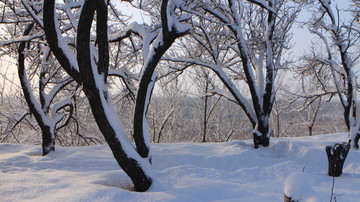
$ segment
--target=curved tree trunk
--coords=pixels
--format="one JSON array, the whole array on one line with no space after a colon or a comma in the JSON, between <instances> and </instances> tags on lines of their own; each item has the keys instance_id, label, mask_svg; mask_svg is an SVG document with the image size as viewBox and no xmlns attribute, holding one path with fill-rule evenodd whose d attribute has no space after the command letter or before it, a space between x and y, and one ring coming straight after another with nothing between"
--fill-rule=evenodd
<instances>
[{"instance_id":1,"label":"curved tree trunk","mask_svg":"<svg viewBox=\"0 0 360 202\"><path fill-rule=\"evenodd\" d=\"M79 84L81 84L81 80L79 70L78 72L78 67L76 63L76 59L73 54L69 54L70 50L68 46L64 44L64 40L61 35L61 33L58 27L56 27L57 23L55 8L55 0L44 0L43 13L44 29L48 44L52 52L55 56L65 71Z\"/></svg>"},{"instance_id":2,"label":"curved tree trunk","mask_svg":"<svg viewBox=\"0 0 360 202\"><path fill-rule=\"evenodd\" d=\"M98 126L105 138L115 158L122 169L126 172L133 182L137 191L145 191L152 185L152 179L150 171L150 166L149 162L139 156L129 141L125 139L126 135L122 127L116 121L117 116L112 110L108 101L105 83L107 74L109 53L107 35L107 7L103 0L86 0L83 6L79 23L77 39L77 57L80 73L82 77L84 91L89 101L93 114ZM95 11L97 12L97 30L96 28L99 56L99 60L96 65L90 50L90 31Z\"/></svg>"},{"instance_id":3,"label":"curved tree trunk","mask_svg":"<svg viewBox=\"0 0 360 202\"><path fill-rule=\"evenodd\" d=\"M44 29L50 48L63 68L75 79L78 84L83 83L83 89L88 99L95 119L100 130L104 136L116 160L122 169L126 172L133 182L137 191L146 191L151 185L153 181L154 175L151 171L150 163L139 155L132 144L126 136L125 132L117 118L118 118L112 107L107 95L106 81L108 70L109 55L107 25L107 6L104 0L85 0L81 13L78 30L77 39L77 58L73 53L65 42L58 27L56 27L56 19L55 0L46 0L44 3ZM95 62L94 54L90 49L91 44L90 37L90 31L96 10L97 14L97 19L96 28L99 60Z\"/></svg>"},{"instance_id":4,"label":"curved tree trunk","mask_svg":"<svg viewBox=\"0 0 360 202\"><path fill-rule=\"evenodd\" d=\"M25 65L25 47L27 42L23 41L25 42L21 42L18 51L18 72L19 78L22 88L25 99L29 107L31 114L33 114L37 122L41 129L42 135L42 148L44 156L50 152L55 150L55 126L44 113L40 105L35 98L29 85L30 85L26 74ZM24 36L28 35L33 28L34 24L29 24L23 34Z\"/></svg>"},{"instance_id":5,"label":"curved tree trunk","mask_svg":"<svg viewBox=\"0 0 360 202\"><path fill-rule=\"evenodd\" d=\"M149 155L149 149L148 144L149 136L148 132L148 128L146 119L146 115L152 91L156 77L154 73L156 67L164 53L167 51L176 39L186 34L188 32L179 32L176 28L168 24L168 11L169 3L174 3L167 0L163 0L161 6L161 11L162 31L153 42L154 43L148 55L144 58L145 62L143 69L143 74L141 78L136 100L135 110L134 115L134 131L133 135L136 145L138 153L144 158L150 158Z\"/></svg>"}]
</instances>

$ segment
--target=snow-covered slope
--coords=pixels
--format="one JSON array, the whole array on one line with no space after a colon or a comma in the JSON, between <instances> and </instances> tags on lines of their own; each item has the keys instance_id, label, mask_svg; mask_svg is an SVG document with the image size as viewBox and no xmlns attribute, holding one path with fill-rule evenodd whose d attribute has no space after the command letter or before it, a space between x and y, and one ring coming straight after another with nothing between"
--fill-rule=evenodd
<instances>
[{"instance_id":1,"label":"snow-covered slope","mask_svg":"<svg viewBox=\"0 0 360 202\"><path fill-rule=\"evenodd\" d=\"M148 193L134 193L129 179L116 163L110 151L106 145L97 146L65 148L57 147L56 152L42 158L40 146L0 144L0 201L272 201L283 201L284 184L287 180L287 189L296 190L291 183L298 181L302 188L298 189L305 201L330 201L333 178L327 176L327 159L325 151L325 146L348 140L344 133L311 137L287 138L271 138L271 145L267 148L253 149L251 140L223 143L189 143L153 144L153 168L161 183L154 185ZM335 178L334 195L337 201L360 201L360 151L351 150L345 163L342 177Z\"/></svg>"}]
</instances>

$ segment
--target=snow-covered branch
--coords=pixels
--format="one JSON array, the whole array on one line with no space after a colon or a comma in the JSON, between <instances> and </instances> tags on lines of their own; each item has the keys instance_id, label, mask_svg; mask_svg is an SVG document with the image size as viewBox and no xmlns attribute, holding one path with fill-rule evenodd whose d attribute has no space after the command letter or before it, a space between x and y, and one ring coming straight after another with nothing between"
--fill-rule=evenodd
<instances>
[{"instance_id":1,"label":"snow-covered branch","mask_svg":"<svg viewBox=\"0 0 360 202\"><path fill-rule=\"evenodd\" d=\"M39 33L34 34L27 36L22 36L17 38L13 38L8 40L2 41L0 41L0 46L11 45L9 44L24 42L28 42L38 38L40 38L44 36L44 33L39 32Z\"/></svg>"}]
</instances>

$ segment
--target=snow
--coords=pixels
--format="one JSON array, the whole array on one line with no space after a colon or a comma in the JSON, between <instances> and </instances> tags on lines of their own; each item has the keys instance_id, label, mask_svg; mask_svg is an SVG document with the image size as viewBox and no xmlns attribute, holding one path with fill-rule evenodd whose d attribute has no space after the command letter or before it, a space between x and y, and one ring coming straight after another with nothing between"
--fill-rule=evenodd
<instances>
[{"instance_id":1,"label":"snow","mask_svg":"<svg viewBox=\"0 0 360 202\"><path fill-rule=\"evenodd\" d=\"M67 43L65 38L62 35L60 29L60 25L59 25L57 12L54 12L54 18L55 27L57 35L58 43L58 47L62 50L69 61L71 65L71 68L76 71L79 71L77 60L74 53L71 50Z\"/></svg>"},{"instance_id":2,"label":"snow","mask_svg":"<svg viewBox=\"0 0 360 202\"><path fill-rule=\"evenodd\" d=\"M142 25L137 22L133 22L129 24L125 30L111 34L109 35L109 39L110 41L120 37L123 35L124 35L129 31L133 32L141 37L143 41L143 57L146 58L147 58L149 51L151 42L157 37L158 33L158 32L148 28L143 25Z\"/></svg>"},{"instance_id":3,"label":"snow","mask_svg":"<svg viewBox=\"0 0 360 202\"><path fill-rule=\"evenodd\" d=\"M28 91L28 98L31 103L36 111L41 117L41 119L44 121L42 122L48 126L53 127L54 127L54 122L50 119L47 116L42 109L42 108L39 102L35 97L34 93L31 90L31 85L27 77L27 75L25 71L25 69L21 70L24 71L23 74L23 78L19 79L21 80L21 84L23 89Z\"/></svg>"},{"instance_id":4,"label":"snow","mask_svg":"<svg viewBox=\"0 0 360 202\"><path fill-rule=\"evenodd\" d=\"M291 199L295 201L309 201L307 202L313 201L317 201L320 199L315 199L316 195L312 188L311 179L307 174L300 172L295 172L291 174L290 174L286 179L284 187L284 194L287 196L291 196Z\"/></svg>"},{"instance_id":5,"label":"snow","mask_svg":"<svg viewBox=\"0 0 360 202\"><path fill-rule=\"evenodd\" d=\"M183 6L184 2L180 0L171 0L173 1L169 1L167 7L167 22L168 26L167 28L169 32L173 32L172 31L174 28L177 32L178 33L184 33L188 32L191 28L191 26L187 24L183 23L180 22L178 18L175 14L175 10L176 8L180 8Z\"/></svg>"},{"instance_id":6,"label":"snow","mask_svg":"<svg viewBox=\"0 0 360 202\"><path fill-rule=\"evenodd\" d=\"M252 146L252 140L238 141L223 143L185 143L153 144L153 169L160 181L153 185L147 193L138 193L133 191L133 187L130 180L117 164L111 153L110 149L105 145L82 147L56 147L58 149L43 158L40 146L8 144L0 144L0 189L1 201L170 201L283 201L284 191L288 193L301 193L300 197L305 201L330 201L333 177L327 176L327 159L325 151L325 146L346 140L348 134L332 134L310 137L288 138L273 138L270 147L255 150ZM360 194L358 190L360 183L360 150L351 150L345 162L343 173L340 177L335 178L334 195L338 201L358 201Z\"/></svg>"},{"instance_id":7,"label":"snow","mask_svg":"<svg viewBox=\"0 0 360 202\"><path fill-rule=\"evenodd\" d=\"M23 5L27 11L32 17L40 26L41 27L43 28L44 26L43 22L34 11L28 3L27 1L21 0L21 1Z\"/></svg>"},{"instance_id":8,"label":"snow","mask_svg":"<svg viewBox=\"0 0 360 202\"><path fill-rule=\"evenodd\" d=\"M155 71L154 71L150 82L148 86L146 95L144 107L145 107L143 114L143 122L142 131L144 139L144 141L146 145L149 150L149 154L148 155L151 160L151 158L152 152L151 154L150 135L150 129L146 116L147 111L148 113L148 108L151 100L151 96L154 88L155 83L158 77L158 73Z\"/></svg>"},{"instance_id":9,"label":"snow","mask_svg":"<svg viewBox=\"0 0 360 202\"><path fill-rule=\"evenodd\" d=\"M38 32L38 33L30 35L17 37L18 38L14 38L7 40L0 40L0 46L3 46L8 45L14 43L22 42L26 41L30 41L34 39L43 37L44 35L44 33Z\"/></svg>"},{"instance_id":10,"label":"snow","mask_svg":"<svg viewBox=\"0 0 360 202\"><path fill-rule=\"evenodd\" d=\"M153 181L153 182L158 183L155 175L151 169L150 164L148 160L141 157L136 151L134 146L127 136L125 131L117 114L113 104L112 105L111 99L107 99L107 95L108 93L106 84L104 82L104 74L98 74L97 67L93 57L91 60L91 66L94 80L96 86L96 90L98 90L100 94L101 103L105 113L108 121L112 128L115 132L116 138L120 143L122 148L128 157L134 159L140 166L143 170ZM96 50L91 49L91 44L90 44L91 55L95 54L92 52Z\"/></svg>"}]
</instances>

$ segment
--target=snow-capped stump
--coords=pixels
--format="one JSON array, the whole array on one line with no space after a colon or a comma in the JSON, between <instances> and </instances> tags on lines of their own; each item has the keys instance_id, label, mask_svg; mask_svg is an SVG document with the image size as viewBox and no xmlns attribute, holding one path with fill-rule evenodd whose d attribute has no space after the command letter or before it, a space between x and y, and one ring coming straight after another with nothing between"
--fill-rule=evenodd
<instances>
[{"instance_id":1,"label":"snow-capped stump","mask_svg":"<svg viewBox=\"0 0 360 202\"><path fill-rule=\"evenodd\" d=\"M328 146L326 147L326 151L328 159L328 175L333 177L337 177L341 175L342 173L343 165L344 163L350 148L350 144L348 143L337 143L333 146Z\"/></svg>"},{"instance_id":2,"label":"snow-capped stump","mask_svg":"<svg viewBox=\"0 0 360 202\"><path fill-rule=\"evenodd\" d=\"M311 179L306 173L299 172L296 172L292 173L286 178L284 186L284 202L310 202L317 201L316 197L315 199L316 194L314 194L314 192L312 188Z\"/></svg>"}]
</instances>

